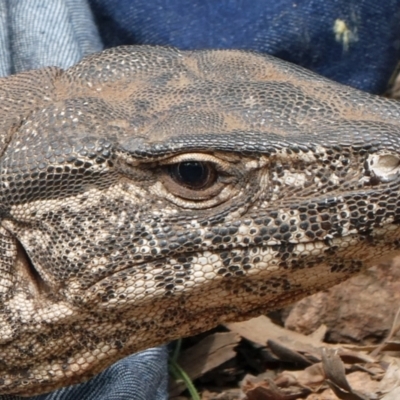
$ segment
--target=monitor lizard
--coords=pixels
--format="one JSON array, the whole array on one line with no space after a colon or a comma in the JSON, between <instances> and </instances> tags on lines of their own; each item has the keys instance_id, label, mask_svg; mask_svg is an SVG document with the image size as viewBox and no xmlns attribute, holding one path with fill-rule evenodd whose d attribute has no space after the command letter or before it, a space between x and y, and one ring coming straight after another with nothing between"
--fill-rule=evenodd
<instances>
[{"instance_id":1,"label":"monitor lizard","mask_svg":"<svg viewBox=\"0 0 400 400\"><path fill-rule=\"evenodd\" d=\"M240 51L208 51L186 52L168 48L127 46L92 55L66 71L52 67L0 79L1 128L0 145L0 393L35 394L83 381L127 354L214 327L219 323L244 319L275 309L342 281L382 259L400 253L400 104L329 81L301 68L266 55Z\"/></svg>"}]
</instances>

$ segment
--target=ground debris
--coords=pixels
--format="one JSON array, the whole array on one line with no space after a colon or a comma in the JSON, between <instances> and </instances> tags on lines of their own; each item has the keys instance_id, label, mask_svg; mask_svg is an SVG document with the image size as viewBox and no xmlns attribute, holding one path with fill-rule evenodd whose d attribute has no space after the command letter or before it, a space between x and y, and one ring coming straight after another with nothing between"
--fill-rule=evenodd
<instances>
[{"instance_id":1,"label":"ground debris","mask_svg":"<svg viewBox=\"0 0 400 400\"><path fill-rule=\"evenodd\" d=\"M367 276L342 284L348 286L343 288L338 287L318 295L314 305L308 298L287 312L279 314L282 318L292 315L291 320L277 323L265 315L244 322L230 323L213 332L211 342L218 340L225 356L216 356L215 351L209 352L203 334L199 343L186 349L180 360L195 383L202 400L288 400L295 399L318 400L400 400L400 360L399 319L397 293L400 259L396 259L389 270L388 265L370 270ZM184 386L174 384L171 398L184 400L189 398L184 391ZM317 325L316 312L321 309L322 300L327 301L324 310L329 310L334 314L328 315L323 313L317 318L328 323ZM382 300L382 290L377 288L379 279L384 290L389 290L393 301L388 301L387 294ZM312 323L305 329L300 328L304 324L300 319L302 313L307 321L312 315ZM362 289L358 304L354 293L356 286ZM333 338L343 338L342 343L326 343ZM200 357L195 350L198 345L203 349ZM336 301L341 303L334 310L333 305ZM355 312L359 313L359 318L352 318ZM295 314L297 323L292 326ZM368 286L372 280L375 286ZM374 295L378 298L374 304Z\"/></svg>"}]
</instances>

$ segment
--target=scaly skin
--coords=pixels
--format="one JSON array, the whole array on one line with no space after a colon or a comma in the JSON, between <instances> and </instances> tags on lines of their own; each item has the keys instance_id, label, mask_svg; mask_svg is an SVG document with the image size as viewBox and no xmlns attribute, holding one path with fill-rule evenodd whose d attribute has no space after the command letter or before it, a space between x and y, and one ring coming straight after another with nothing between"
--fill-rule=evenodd
<instances>
[{"instance_id":1,"label":"scaly skin","mask_svg":"<svg viewBox=\"0 0 400 400\"><path fill-rule=\"evenodd\" d=\"M0 80L1 128L0 143L0 393L35 394L83 381L128 354L184 336L203 331L223 322L243 319L282 306L314 292L332 286L376 262L399 253L400 105L342 86L271 57L238 51L181 52L157 47L121 47L88 58L65 72L54 67L22 74Z\"/></svg>"}]
</instances>

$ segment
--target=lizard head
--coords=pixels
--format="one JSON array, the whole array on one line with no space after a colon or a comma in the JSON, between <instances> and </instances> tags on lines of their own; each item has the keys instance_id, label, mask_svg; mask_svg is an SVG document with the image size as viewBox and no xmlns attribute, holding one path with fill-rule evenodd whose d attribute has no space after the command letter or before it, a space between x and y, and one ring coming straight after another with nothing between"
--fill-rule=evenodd
<instances>
[{"instance_id":1,"label":"lizard head","mask_svg":"<svg viewBox=\"0 0 400 400\"><path fill-rule=\"evenodd\" d=\"M400 105L345 87L268 56L236 51L181 52L158 47L122 47L91 56L65 72L53 68L26 73L2 80L2 129L0 167L0 373L0 393L36 394L86 379L125 355L212 327L222 322L246 318L282 306L349 277L382 258L394 256L399 250Z\"/></svg>"}]
</instances>

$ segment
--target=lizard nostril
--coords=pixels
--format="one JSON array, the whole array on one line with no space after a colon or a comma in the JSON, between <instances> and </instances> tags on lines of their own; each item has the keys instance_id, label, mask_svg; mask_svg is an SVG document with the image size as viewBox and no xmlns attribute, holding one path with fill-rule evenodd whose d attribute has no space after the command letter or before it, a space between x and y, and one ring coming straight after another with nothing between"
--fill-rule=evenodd
<instances>
[{"instance_id":1,"label":"lizard nostril","mask_svg":"<svg viewBox=\"0 0 400 400\"><path fill-rule=\"evenodd\" d=\"M372 176L379 179L382 182L386 182L395 179L400 173L400 159L398 156L391 154L376 154L370 156L367 161L369 171Z\"/></svg>"}]
</instances>

